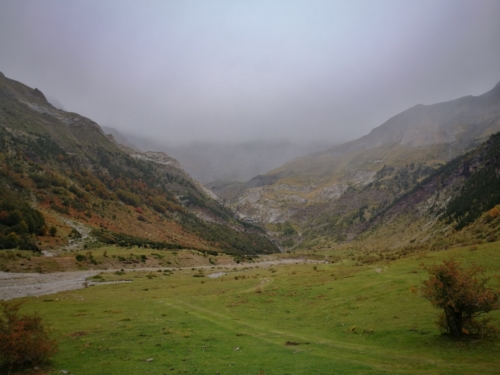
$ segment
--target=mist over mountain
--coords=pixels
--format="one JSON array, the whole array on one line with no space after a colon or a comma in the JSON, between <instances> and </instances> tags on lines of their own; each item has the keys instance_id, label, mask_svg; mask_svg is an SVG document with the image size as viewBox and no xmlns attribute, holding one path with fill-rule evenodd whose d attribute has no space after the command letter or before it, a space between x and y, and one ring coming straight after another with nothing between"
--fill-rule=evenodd
<instances>
[{"instance_id":1,"label":"mist over mountain","mask_svg":"<svg viewBox=\"0 0 500 375\"><path fill-rule=\"evenodd\" d=\"M138 151L152 151L152 149L148 149L146 150L140 149L135 145L131 143L127 137L114 128L106 126L101 126L102 130L109 136L112 136L115 141L120 144L135 150Z\"/></svg>"},{"instance_id":2,"label":"mist over mountain","mask_svg":"<svg viewBox=\"0 0 500 375\"><path fill-rule=\"evenodd\" d=\"M112 126L125 133L146 136L157 143L172 145L224 143L230 157L232 146L261 140L290 140L292 144L312 142L339 144L362 136L391 116L419 103L428 104L484 92L500 79L500 2L487 0L456 0L401 2L387 1L215 1L175 2L163 1L141 2L108 1L6 0L0 2L0 71L33 87L41 87L49 100L56 98L69 111L84 114L98 123ZM265 173L269 166L253 169L253 173ZM185 164L180 153L173 149L171 154ZM292 157L299 155L285 147L282 151ZM200 175L202 180L228 176ZM204 145L204 153L212 154L210 147ZM248 173L235 177L247 179Z\"/></svg>"},{"instance_id":3,"label":"mist over mountain","mask_svg":"<svg viewBox=\"0 0 500 375\"><path fill-rule=\"evenodd\" d=\"M52 97L48 97L47 100L50 104L56 108L61 110L65 110L65 109L61 102L57 99Z\"/></svg>"},{"instance_id":4,"label":"mist over mountain","mask_svg":"<svg viewBox=\"0 0 500 375\"><path fill-rule=\"evenodd\" d=\"M217 180L246 181L255 176L269 172L294 159L308 154L325 150L332 147L333 143L307 142L302 143L286 141L259 140L239 143L223 142L197 142L182 144L172 144L149 140L147 135L143 137L127 133L123 133L111 127L103 126L103 130L108 134L112 134L118 143L143 151L162 151L178 160L184 169L196 180L206 184Z\"/></svg>"},{"instance_id":5,"label":"mist over mountain","mask_svg":"<svg viewBox=\"0 0 500 375\"><path fill-rule=\"evenodd\" d=\"M392 117L366 135L356 140L335 146L328 150L298 158L269 173L255 177L244 183L219 182L206 185L220 197L229 202L242 218L250 222L263 224L279 238L291 224L298 235L293 241L305 241L310 246L312 239L324 237L339 242L351 240L365 231L371 218L382 215L387 208L448 162L484 142L493 134L500 132L500 83L480 96L468 96L437 104L414 106ZM447 199L452 199L455 193L448 189L439 199L445 208ZM290 246L295 243L285 236L282 241Z\"/></svg>"}]
</instances>

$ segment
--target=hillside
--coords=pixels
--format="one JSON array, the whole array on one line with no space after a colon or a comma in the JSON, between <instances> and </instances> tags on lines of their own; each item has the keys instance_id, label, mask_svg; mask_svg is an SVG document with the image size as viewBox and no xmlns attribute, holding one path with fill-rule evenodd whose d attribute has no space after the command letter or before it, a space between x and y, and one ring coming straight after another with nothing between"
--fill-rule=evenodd
<instances>
[{"instance_id":1,"label":"hillside","mask_svg":"<svg viewBox=\"0 0 500 375\"><path fill-rule=\"evenodd\" d=\"M305 240L309 243L316 238L327 238L338 243L353 239L366 230L369 220L385 212L395 202L443 165L465 152L472 149L500 130L500 83L490 91L477 97L470 96L434 105L417 105L395 116L363 137L328 150L297 159L267 174L255 177L246 183L221 182L208 185L218 196L230 202L241 218L253 223L263 223L285 247L292 248ZM285 227L294 229L286 234Z\"/></svg>"},{"instance_id":2,"label":"hillside","mask_svg":"<svg viewBox=\"0 0 500 375\"><path fill-rule=\"evenodd\" d=\"M153 152L141 153L117 143L113 138L105 135L99 125L87 118L55 108L45 98L42 92L5 77L0 73L0 246L4 248L18 247L39 250L54 250L98 247L104 243L115 243L125 246L136 245L157 248L184 248L240 254L268 253L277 251L276 247L265 238L261 229L239 221L200 184L191 179L181 168L177 161L163 153Z\"/></svg>"},{"instance_id":3,"label":"hillside","mask_svg":"<svg viewBox=\"0 0 500 375\"><path fill-rule=\"evenodd\" d=\"M500 203L500 133L496 133L478 147L456 158L442 167L411 190L392 203L389 207L366 223L365 231L360 240L370 239L371 241L393 247L416 246L427 244L437 249L460 245L472 245L480 243L497 241L500 235L500 212L497 207ZM391 238L394 243L390 244L385 239Z\"/></svg>"}]
</instances>

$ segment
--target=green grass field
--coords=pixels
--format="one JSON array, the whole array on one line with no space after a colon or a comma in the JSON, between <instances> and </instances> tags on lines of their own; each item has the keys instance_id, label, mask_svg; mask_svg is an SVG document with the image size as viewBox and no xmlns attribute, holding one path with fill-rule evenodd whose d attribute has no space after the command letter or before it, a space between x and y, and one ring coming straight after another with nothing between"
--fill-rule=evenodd
<instances>
[{"instance_id":1,"label":"green grass field","mask_svg":"<svg viewBox=\"0 0 500 375\"><path fill-rule=\"evenodd\" d=\"M198 270L176 271L172 273L128 271L124 275L102 274L102 280L133 280L132 282L102 285L35 298L25 298L24 311L38 311L53 328L60 347L48 373L57 374L63 369L76 374L319 374L498 374L500 370L500 339L467 340L458 342L441 335L434 324L439 312L411 289L428 277L422 266L453 256L467 264L473 261L486 267L492 276L500 267L500 242L478 245L476 251L464 248L438 252L420 253L391 262L384 261L368 266L354 266L349 262L329 264L299 264L275 266L270 268L256 267L237 271L230 269L228 275L218 278L196 277ZM496 312L490 316L499 319L500 313Z\"/></svg>"}]
</instances>

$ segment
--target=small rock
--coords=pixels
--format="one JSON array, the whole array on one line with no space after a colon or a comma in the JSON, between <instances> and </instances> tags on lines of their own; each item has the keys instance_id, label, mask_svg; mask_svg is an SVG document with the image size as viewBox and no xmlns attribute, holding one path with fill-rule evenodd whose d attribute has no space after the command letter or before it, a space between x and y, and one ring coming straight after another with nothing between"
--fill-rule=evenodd
<instances>
[{"instance_id":1,"label":"small rock","mask_svg":"<svg viewBox=\"0 0 500 375\"><path fill-rule=\"evenodd\" d=\"M241 350L239 349L241 348L237 347L232 351L236 351Z\"/></svg>"},{"instance_id":2,"label":"small rock","mask_svg":"<svg viewBox=\"0 0 500 375\"><path fill-rule=\"evenodd\" d=\"M37 366L36 365L33 369L33 370L38 371L41 369Z\"/></svg>"},{"instance_id":3,"label":"small rock","mask_svg":"<svg viewBox=\"0 0 500 375\"><path fill-rule=\"evenodd\" d=\"M68 374L68 371L66 370L60 370L59 373L66 375Z\"/></svg>"},{"instance_id":4,"label":"small rock","mask_svg":"<svg viewBox=\"0 0 500 375\"><path fill-rule=\"evenodd\" d=\"M153 358L150 358L146 359L146 363L147 361L148 363L153 361L155 359Z\"/></svg>"}]
</instances>

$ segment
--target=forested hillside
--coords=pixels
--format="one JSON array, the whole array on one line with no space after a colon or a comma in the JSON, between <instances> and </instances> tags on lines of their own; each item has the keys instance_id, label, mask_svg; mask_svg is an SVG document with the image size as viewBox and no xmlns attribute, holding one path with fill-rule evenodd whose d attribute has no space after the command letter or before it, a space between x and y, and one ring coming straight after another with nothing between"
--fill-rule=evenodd
<instances>
[{"instance_id":1,"label":"forested hillside","mask_svg":"<svg viewBox=\"0 0 500 375\"><path fill-rule=\"evenodd\" d=\"M77 114L56 109L47 102L42 92L0 75L0 188L2 192L0 223L1 246L9 248L15 244L27 248L54 248L67 245L80 235L79 224L90 228L92 233L85 246L97 246L101 242L169 248L184 248L207 249L237 254L267 253L277 251L276 247L266 239L260 228L238 221L231 213L183 171L175 160L162 153L140 153L124 148L105 135L96 123ZM51 236L48 230L55 228Z\"/></svg>"}]
</instances>

